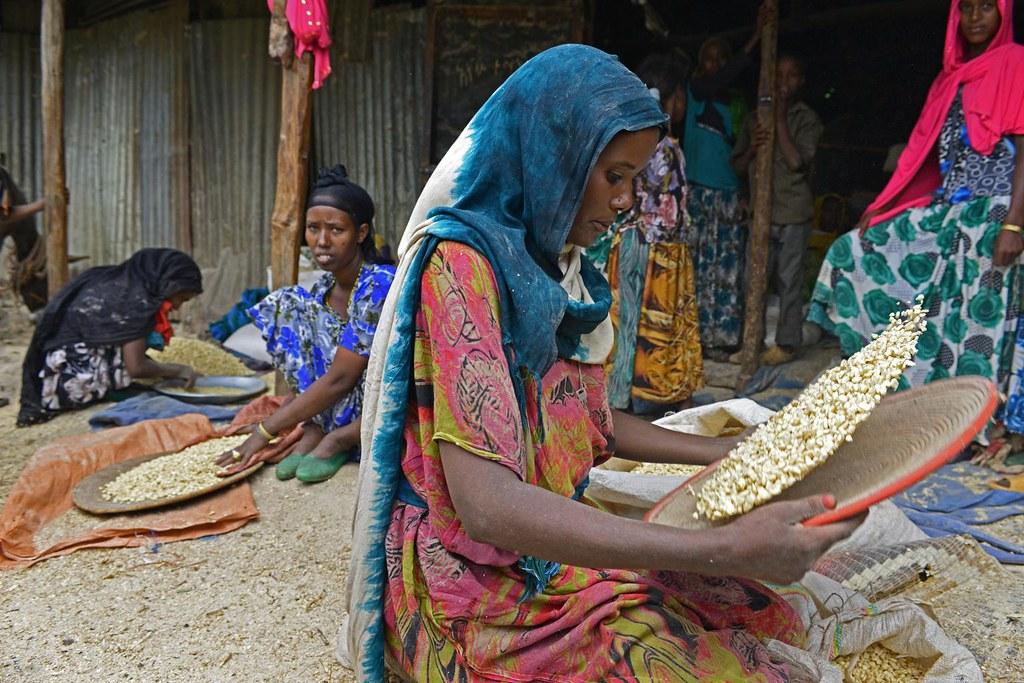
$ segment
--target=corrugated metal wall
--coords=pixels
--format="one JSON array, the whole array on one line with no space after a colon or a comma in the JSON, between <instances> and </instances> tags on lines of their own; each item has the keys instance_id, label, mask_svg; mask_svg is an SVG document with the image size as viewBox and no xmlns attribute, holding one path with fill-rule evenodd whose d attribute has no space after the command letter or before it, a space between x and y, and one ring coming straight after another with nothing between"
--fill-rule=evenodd
<instances>
[{"instance_id":1,"label":"corrugated metal wall","mask_svg":"<svg viewBox=\"0 0 1024 683\"><path fill-rule=\"evenodd\" d=\"M0 153L5 156L8 169L15 181L31 200L39 196L42 190L41 119L39 94L40 86L40 61L37 36L24 34L0 33Z\"/></svg>"},{"instance_id":2,"label":"corrugated metal wall","mask_svg":"<svg viewBox=\"0 0 1024 683\"><path fill-rule=\"evenodd\" d=\"M372 60L364 63L333 62L334 72L314 95L313 157L315 165L342 163L346 165L352 178L365 187L374 199L377 211L376 228L395 247L418 196L422 161L424 122L427 112L424 70L425 46L425 10L377 9L371 15Z\"/></svg>"},{"instance_id":3,"label":"corrugated metal wall","mask_svg":"<svg viewBox=\"0 0 1024 683\"><path fill-rule=\"evenodd\" d=\"M226 247L248 263L245 271L250 285L264 282L270 249L270 223L275 187L275 169L280 117L281 68L272 62L267 53L268 22L263 19L240 19L189 24L191 108L191 190L193 253L200 265L206 267L215 265Z\"/></svg>"},{"instance_id":4,"label":"corrugated metal wall","mask_svg":"<svg viewBox=\"0 0 1024 683\"><path fill-rule=\"evenodd\" d=\"M270 228L280 116L280 67L266 55L268 21L261 18L187 23L178 3L157 11L138 11L68 34L65 64L65 135L69 208L69 247L72 254L89 256L88 265L114 263L147 245L189 248L202 267L215 267L226 249L245 262L243 286L264 282L270 247ZM371 12L372 60L356 63L334 59L334 73L314 95L313 166L342 162L375 199L378 229L395 246L419 192L426 101L424 69L425 9L385 8ZM31 197L41 193L41 147L37 37L29 35L2 34L0 45L0 152L6 152L10 169Z\"/></svg>"},{"instance_id":5,"label":"corrugated metal wall","mask_svg":"<svg viewBox=\"0 0 1024 683\"><path fill-rule=\"evenodd\" d=\"M68 34L65 59L65 146L69 195L68 222L69 253L90 256L90 265L121 261L138 249L149 246L181 246L183 230L174 203L175 183L183 180L172 175L173 138L177 132L172 101L185 96L178 78L185 57L182 16L172 8L156 11L141 11Z\"/></svg>"}]
</instances>

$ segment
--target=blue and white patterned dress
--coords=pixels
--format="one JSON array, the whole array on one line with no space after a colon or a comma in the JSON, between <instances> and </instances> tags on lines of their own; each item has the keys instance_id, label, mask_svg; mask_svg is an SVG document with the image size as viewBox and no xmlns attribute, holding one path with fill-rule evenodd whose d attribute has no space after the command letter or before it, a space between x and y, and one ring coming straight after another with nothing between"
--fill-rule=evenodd
<instances>
[{"instance_id":1,"label":"blue and white patterned dress","mask_svg":"<svg viewBox=\"0 0 1024 683\"><path fill-rule=\"evenodd\" d=\"M340 318L326 301L335 282L333 274L325 273L309 290L297 285L276 290L250 309L248 313L266 342L268 352L276 369L282 372L293 391L301 394L329 370L338 346L368 358L382 307L395 274L395 266L366 263L362 266L351 294L345 319ZM339 402L312 419L326 433L349 424L362 414L363 377L353 390Z\"/></svg>"}]
</instances>

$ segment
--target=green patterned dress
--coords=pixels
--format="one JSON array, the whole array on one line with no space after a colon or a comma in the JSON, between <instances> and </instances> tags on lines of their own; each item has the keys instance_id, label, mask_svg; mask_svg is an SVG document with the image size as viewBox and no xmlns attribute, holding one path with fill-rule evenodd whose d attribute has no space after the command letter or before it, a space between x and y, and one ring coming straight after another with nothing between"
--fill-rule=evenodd
<instances>
[{"instance_id":1,"label":"green patterned dress","mask_svg":"<svg viewBox=\"0 0 1024 683\"><path fill-rule=\"evenodd\" d=\"M1021 302L1020 266L998 267L993 264L993 248L1008 211L1016 150L1008 138L986 157L969 146L959 95L952 105L938 143L940 168L944 181L931 205L906 211L867 230L862 238L854 230L838 239L830 248L816 283L808 319L838 337L845 356L856 352L887 324L889 314L911 305L921 295L928 310L927 328L920 339L914 366L905 371L901 386L918 385L938 379L960 375L980 375L993 379L1005 392L1010 375Z\"/></svg>"}]
</instances>

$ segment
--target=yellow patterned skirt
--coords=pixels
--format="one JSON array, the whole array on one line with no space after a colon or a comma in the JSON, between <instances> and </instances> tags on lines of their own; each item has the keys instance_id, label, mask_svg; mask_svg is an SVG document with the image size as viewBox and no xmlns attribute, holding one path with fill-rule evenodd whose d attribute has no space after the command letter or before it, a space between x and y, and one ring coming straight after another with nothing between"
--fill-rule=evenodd
<instances>
[{"instance_id":1,"label":"yellow patterned skirt","mask_svg":"<svg viewBox=\"0 0 1024 683\"><path fill-rule=\"evenodd\" d=\"M626 408L635 400L661 404L675 404L687 399L703 385L703 369L693 264L687 245L680 243L647 243L638 229L626 229L618 232L613 239L607 269L613 300L611 313L616 335L615 347L606 367L609 385L609 399L613 407Z\"/></svg>"}]
</instances>

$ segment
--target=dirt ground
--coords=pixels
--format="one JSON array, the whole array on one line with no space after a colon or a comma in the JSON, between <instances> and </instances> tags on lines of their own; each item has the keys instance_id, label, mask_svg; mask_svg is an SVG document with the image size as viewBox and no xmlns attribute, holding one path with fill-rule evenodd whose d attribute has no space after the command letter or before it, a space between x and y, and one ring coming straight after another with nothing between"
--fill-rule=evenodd
<instances>
[{"instance_id":1,"label":"dirt ground","mask_svg":"<svg viewBox=\"0 0 1024 683\"><path fill-rule=\"evenodd\" d=\"M90 549L42 562L28 569L0 572L0 683L48 681L144 681L148 683L196 681L352 682L355 678L334 659L335 639L342 615L357 465L347 465L330 481L316 485L277 481L269 467L250 478L261 517L238 531L204 539L129 549ZM0 396L12 400L0 413L0 507L5 502L25 463L36 448L59 437L84 433L93 410L64 415L44 425L23 429L14 428L21 360L32 329L26 314L0 299ZM708 363L708 401L731 397L735 367ZM814 352L786 372L805 383L831 362L834 351L826 348ZM41 532L37 545L89 524L88 516L73 509ZM980 646L976 638L964 638L967 645Z\"/></svg>"},{"instance_id":2,"label":"dirt ground","mask_svg":"<svg viewBox=\"0 0 1024 683\"><path fill-rule=\"evenodd\" d=\"M148 683L191 681L276 681L345 682L355 680L333 657L334 643L341 618L357 467L349 464L330 481L316 485L277 481L269 467L250 478L261 518L237 531L205 539L131 549L92 549L45 561L25 570L5 571L0 576L0 681L15 683L43 681L144 681ZM66 415L38 427L14 428L21 361L31 328L20 311L0 307L0 397L11 398L11 405L0 409L0 506L4 503L24 464L37 447L58 437L88 431L89 411ZM72 510L44 534L84 523L85 515Z\"/></svg>"}]
</instances>

